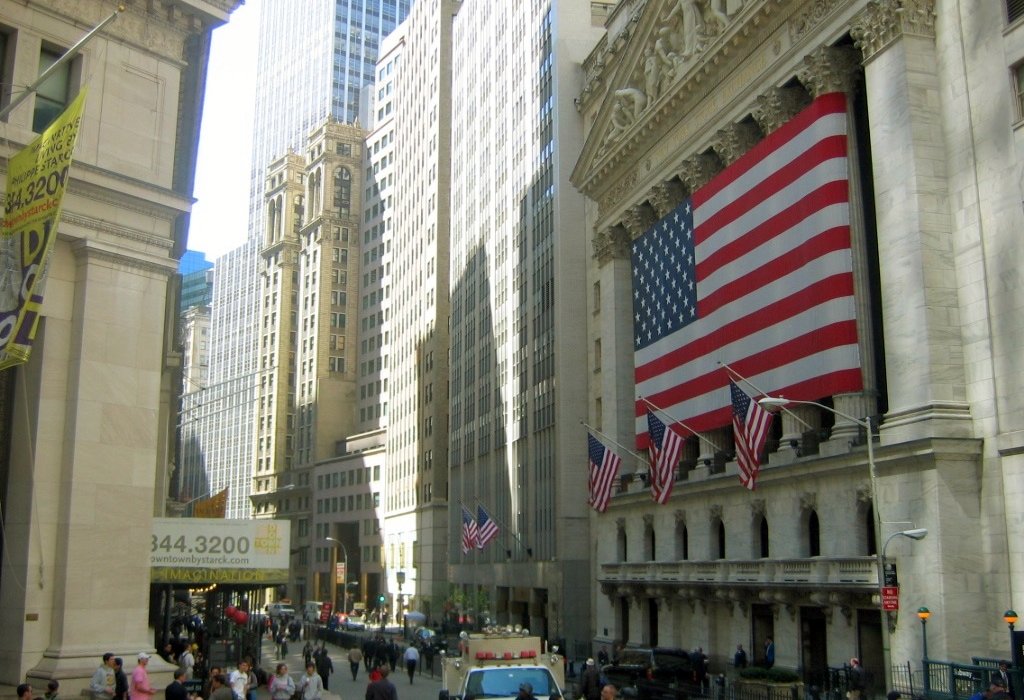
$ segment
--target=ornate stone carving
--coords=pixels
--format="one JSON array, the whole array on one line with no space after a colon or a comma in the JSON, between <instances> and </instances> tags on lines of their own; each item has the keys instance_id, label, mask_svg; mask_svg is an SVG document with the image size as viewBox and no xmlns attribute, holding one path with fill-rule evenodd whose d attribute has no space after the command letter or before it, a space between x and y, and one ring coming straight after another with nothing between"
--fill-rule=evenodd
<instances>
[{"instance_id":1,"label":"ornate stone carving","mask_svg":"<svg viewBox=\"0 0 1024 700\"><path fill-rule=\"evenodd\" d=\"M616 518L616 527L619 532L624 532L626 528L626 518L622 517Z\"/></svg>"},{"instance_id":2,"label":"ornate stone carving","mask_svg":"<svg viewBox=\"0 0 1024 700\"><path fill-rule=\"evenodd\" d=\"M756 498L751 500L749 504L752 516L755 517L764 515L766 511L765 499L758 499Z\"/></svg>"},{"instance_id":3,"label":"ornate stone carving","mask_svg":"<svg viewBox=\"0 0 1024 700\"><path fill-rule=\"evenodd\" d=\"M799 500L801 511L805 512L809 511L816 510L817 506L816 501L816 492L804 492L800 494Z\"/></svg>"},{"instance_id":4,"label":"ornate stone carving","mask_svg":"<svg viewBox=\"0 0 1024 700\"><path fill-rule=\"evenodd\" d=\"M711 178L721 170L721 163L714 155L707 153L701 153L684 160L679 175L680 179L686 185L690 192L694 192L711 180Z\"/></svg>"},{"instance_id":5,"label":"ornate stone carving","mask_svg":"<svg viewBox=\"0 0 1024 700\"><path fill-rule=\"evenodd\" d=\"M721 504L712 504L709 509L709 513L711 520L721 520L723 513L723 508Z\"/></svg>"},{"instance_id":6,"label":"ornate stone carving","mask_svg":"<svg viewBox=\"0 0 1024 700\"><path fill-rule=\"evenodd\" d=\"M789 120L810 103L809 95L804 91L796 87L782 88L773 86L763 94L757 97L757 105L752 112L752 115L765 135L770 134Z\"/></svg>"},{"instance_id":7,"label":"ornate stone carving","mask_svg":"<svg viewBox=\"0 0 1024 700\"><path fill-rule=\"evenodd\" d=\"M674 516L676 524L686 524L686 511L682 509L674 510Z\"/></svg>"},{"instance_id":8,"label":"ornate stone carving","mask_svg":"<svg viewBox=\"0 0 1024 700\"><path fill-rule=\"evenodd\" d=\"M630 237L623 227L617 226L595 234L593 241L594 255L600 265L604 265L612 259L628 259L630 255Z\"/></svg>"},{"instance_id":9,"label":"ornate stone carving","mask_svg":"<svg viewBox=\"0 0 1024 700\"><path fill-rule=\"evenodd\" d=\"M657 222L657 217L653 208L646 202L629 207L626 211L623 217L623 224L631 237L635 239L651 228Z\"/></svg>"},{"instance_id":10,"label":"ornate stone carving","mask_svg":"<svg viewBox=\"0 0 1024 700\"><path fill-rule=\"evenodd\" d=\"M634 170L622 176L618 181L602 198L600 202L600 211L602 215L607 214L625 195L633 189L636 183L637 177L636 171Z\"/></svg>"},{"instance_id":11,"label":"ornate stone carving","mask_svg":"<svg viewBox=\"0 0 1024 700\"><path fill-rule=\"evenodd\" d=\"M857 46L863 52L865 62L904 35L911 35L935 39L935 17L934 0L871 0L851 28L851 34Z\"/></svg>"},{"instance_id":12,"label":"ornate stone carving","mask_svg":"<svg viewBox=\"0 0 1024 700\"><path fill-rule=\"evenodd\" d=\"M666 181L656 185L650 190L649 198L658 217L663 217L670 212L684 200L685 194L680 184L674 181Z\"/></svg>"},{"instance_id":13,"label":"ornate stone carving","mask_svg":"<svg viewBox=\"0 0 1024 700\"><path fill-rule=\"evenodd\" d=\"M839 0L817 0L801 13L795 16L790 25L790 31L792 38L796 40L814 29L835 10L837 6L844 4Z\"/></svg>"},{"instance_id":14,"label":"ornate stone carving","mask_svg":"<svg viewBox=\"0 0 1024 700\"><path fill-rule=\"evenodd\" d=\"M839 46L837 47L820 47L804 58L803 66L798 70L798 79L814 97L833 92L843 92L850 95L862 74L860 68L860 56L857 50L849 46Z\"/></svg>"},{"instance_id":15,"label":"ornate stone carving","mask_svg":"<svg viewBox=\"0 0 1024 700\"><path fill-rule=\"evenodd\" d=\"M870 484L860 484L856 490L856 502L864 506L872 505L873 501L871 488Z\"/></svg>"},{"instance_id":16,"label":"ornate stone carving","mask_svg":"<svg viewBox=\"0 0 1024 700\"><path fill-rule=\"evenodd\" d=\"M756 144L762 137L759 128L754 124L747 122L743 122L730 125L718 131L712 146L723 162L728 165L734 162Z\"/></svg>"}]
</instances>

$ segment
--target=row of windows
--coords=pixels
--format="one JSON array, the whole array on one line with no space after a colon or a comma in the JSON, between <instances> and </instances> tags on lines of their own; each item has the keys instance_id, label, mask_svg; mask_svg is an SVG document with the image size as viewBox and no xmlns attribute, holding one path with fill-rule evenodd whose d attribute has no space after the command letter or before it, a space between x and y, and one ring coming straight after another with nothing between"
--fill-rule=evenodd
<instances>
[{"instance_id":1,"label":"row of windows","mask_svg":"<svg viewBox=\"0 0 1024 700\"><path fill-rule=\"evenodd\" d=\"M373 507L379 507L380 503L380 495L377 491L371 494L366 494L362 493L345 496L317 499L317 514L342 512L367 509Z\"/></svg>"}]
</instances>

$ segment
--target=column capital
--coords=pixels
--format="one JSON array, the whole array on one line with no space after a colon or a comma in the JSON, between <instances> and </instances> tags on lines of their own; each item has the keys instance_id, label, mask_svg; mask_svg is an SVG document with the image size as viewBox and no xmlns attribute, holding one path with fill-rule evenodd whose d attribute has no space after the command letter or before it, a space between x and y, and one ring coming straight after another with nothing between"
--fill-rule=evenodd
<instances>
[{"instance_id":1,"label":"column capital","mask_svg":"<svg viewBox=\"0 0 1024 700\"><path fill-rule=\"evenodd\" d=\"M622 222L632 239L637 238L651 228L656 222L658 218L652 206L646 203L634 205L628 208L624 214Z\"/></svg>"},{"instance_id":2,"label":"column capital","mask_svg":"<svg viewBox=\"0 0 1024 700\"><path fill-rule=\"evenodd\" d=\"M709 153L701 153L686 159L680 169L679 176L690 192L695 192L708 182L722 169L719 160L713 155Z\"/></svg>"},{"instance_id":3,"label":"column capital","mask_svg":"<svg viewBox=\"0 0 1024 700\"><path fill-rule=\"evenodd\" d=\"M802 66L798 71L798 79L813 97L834 92L852 93L860 74L861 57L857 50L850 46L833 46L831 47L820 47L805 57Z\"/></svg>"},{"instance_id":4,"label":"column capital","mask_svg":"<svg viewBox=\"0 0 1024 700\"><path fill-rule=\"evenodd\" d=\"M734 162L753 147L762 137L760 130L756 125L748 122L733 123L718 131L712 146L723 162L728 165Z\"/></svg>"},{"instance_id":5,"label":"column capital","mask_svg":"<svg viewBox=\"0 0 1024 700\"><path fill-rule=\"evenodd\" d=\"M612 259L628 259L630 255L630 239L628 233L619 225L594 234L592 241L595 257L601 267Z\"/></svg>"},{"instance_id":6,"label":"column capital","mask_svg":"<svg viewBox=\"0 0 1024 700\"><path fill-rule=\"evenodd\" d=\"M765 135L772 133L783 124L787 122L809 104L808 94L803 90L797 87L782 88L773 86L767 91L757 97L757 106L752 110L752 115Z\"/></svg>"},{"instance_id":7,"label":"column capital","mask_svg":"<svg viewBox=\"0 0 1024 700\"><path fill-rule=\"evenodd\" d=\"M866 61L903 36L912 35L935 39L935 0L872 0L854 21L850 31L857 47L861 50Z\"/></svg>"},{"instance_id":8,"label":"column capital","mask_svg":"<svg viewBox=\"0 0 1024 700\"><path fill-rule=\"evenodd\" d=\"M685 199L685 194L680 184L674 181L666 181L657 184L652 188L649 194L649 199L656 213L659 218L664 217Z\"/></svg>"}]
</instances>

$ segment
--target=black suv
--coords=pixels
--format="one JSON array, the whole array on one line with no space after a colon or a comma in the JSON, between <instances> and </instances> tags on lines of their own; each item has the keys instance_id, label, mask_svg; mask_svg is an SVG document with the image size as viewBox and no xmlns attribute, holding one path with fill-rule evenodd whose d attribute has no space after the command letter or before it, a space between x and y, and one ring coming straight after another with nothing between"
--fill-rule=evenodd
<instances>
[{"instance_id":1,"label":"black suv","mask_svg":"<svg viewBox=\"0 0 1024 700\"><path fill-rule=\"evenodd\" d=\"M699 692L695 679L690 655L685 649L656 647L652 648L626 648L621 650L617 662L603 666L602 672L608 681L620 688L624 696L631 696L641 700L683 700L695 691Z\"/></svg>"}]
</instances>

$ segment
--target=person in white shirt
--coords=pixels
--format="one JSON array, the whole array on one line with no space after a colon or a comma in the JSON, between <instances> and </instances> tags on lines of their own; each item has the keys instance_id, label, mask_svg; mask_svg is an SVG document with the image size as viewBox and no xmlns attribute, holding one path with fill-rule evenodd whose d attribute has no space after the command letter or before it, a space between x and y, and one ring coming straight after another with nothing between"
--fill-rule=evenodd
<instances>
[{"instance_id":1,"label":"person in white shirt","mask_svg":"<svg viewBox=\"0 0 1024 700\"><path fill-rule=\"evenodd\" d=\"M235 700L246 700L249 687L249 663L244 660L239 662L237 670L231 672L228 680Z\"/></svg>"},{"instance_id":2,"label":"person in white shirt","mask_svg":"<svg viewBox=\"0 0 1024 700\"><path fill-rule=\"evenodd\" d=\"M406 649L404 655L404 659L410 680L410 684L412 684L419 659L419 653L414 645L409 645Z\"/></svg>"}]
</instances>

